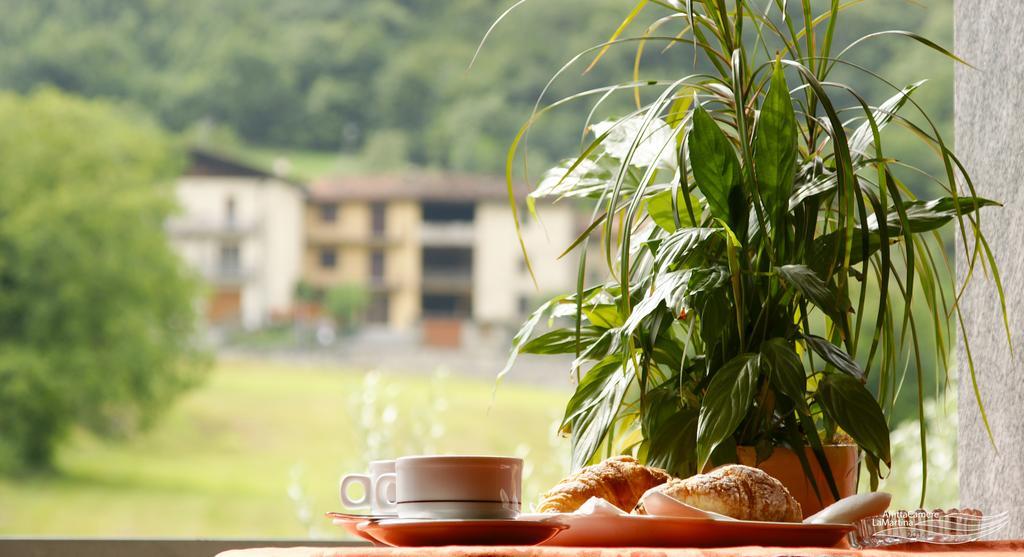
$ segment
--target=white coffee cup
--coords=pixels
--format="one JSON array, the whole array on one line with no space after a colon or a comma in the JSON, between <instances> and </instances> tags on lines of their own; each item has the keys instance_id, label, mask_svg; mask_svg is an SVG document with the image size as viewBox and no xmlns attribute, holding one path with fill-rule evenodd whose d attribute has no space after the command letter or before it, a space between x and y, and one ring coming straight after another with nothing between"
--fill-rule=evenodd
<instances>
[{"instance_id":1,"label":"white coffee cup","mask_svg":"<svg viewBox=\"0 0 1024 557\"><path fill-rule=\"evenodd\" d=\"M374 515L394 514L393 506L396 499L394 485L387 489L377 490L381 477L387 475L393 475L396 469L396 462L391 460L370 461L368 468L368 474L348 474L341 478L339 488L341 501L347 508L364 508L369 507ZM355 499L349 496L349 488L354 484L361 484L363 494L361 498Z\"/></svg>"},{"instance_id":2,"label":"white coffee cup","mask_svg":"<svg viewBox=\"0 0 1024 557\"><path fill-rule=\"evenodd\" d=\"M385 504L380 508L385 511L395 510L400 518L417 519L491 519L514 518L520 513L523 460L518 458L483 456L411 456L397 459L395 472L383 474L378 480L375 494ZM379 495L396 486L394 504Z\"/></svg>"}]
</instances>

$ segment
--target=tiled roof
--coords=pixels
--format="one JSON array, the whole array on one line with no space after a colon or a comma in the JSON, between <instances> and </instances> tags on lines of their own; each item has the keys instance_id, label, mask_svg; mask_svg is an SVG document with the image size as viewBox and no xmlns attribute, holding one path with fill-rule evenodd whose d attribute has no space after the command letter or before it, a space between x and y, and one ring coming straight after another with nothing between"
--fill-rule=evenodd
<instances>
[{"instance_id":1,"label":"tiled roof","mask_svg":"<svg viewBox=\"0 0 1024 557\"><path fill-rule=\"evenodd\" d=\"M185 175L192 176L217 176L250 177L269 179L273 179L296 186L304 190L305 186L301 182L279 175L227 153L200 147L192 147L188 149L189 163L185 170Z\"/></svg>"},{"instance_id":2,"label":"tiled roof","mask_svg":"<svg viewBox=\"0 0 1024 557\"><path fill-rule=\"evenodd\" d=\"M309 197L316 201L338 201L359 200L366 201L389 200L456 201L508 200L507 184L504 177L494 176L425 172L426 173L391 174L326 178L314 181L309 187ZM522 200L528 192L523 183L515 183L516 198Z\"/></svg>"}]
</instances>

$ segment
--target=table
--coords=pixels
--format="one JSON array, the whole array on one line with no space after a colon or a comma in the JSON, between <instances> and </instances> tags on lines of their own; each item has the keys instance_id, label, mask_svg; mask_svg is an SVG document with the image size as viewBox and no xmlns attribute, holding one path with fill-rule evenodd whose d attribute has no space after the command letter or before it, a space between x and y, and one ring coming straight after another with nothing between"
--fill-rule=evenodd
<instances>
[{"instance_id":1,"label":"table","mask_svg":"<svg viewBox=\"0 0 1024 557\"><path fill-rule=\"evenodd\" d=\"M923 554L935 553L945 557L997 557L1019 555L1024 551L1024 540L1005 541L981 542L947 546L920 544L910 544L883 549L859 550L828 548L735 547L710 549L680 548L665 549L655 548L582 548L560 547L461 547L455 546L435 548L387 548L365 547L324 548L301 547L289 548L266 548L225 551L216 557L571 557L806 557L899 557L908 556L919 557Z\"/></svg>"}]
</instances>

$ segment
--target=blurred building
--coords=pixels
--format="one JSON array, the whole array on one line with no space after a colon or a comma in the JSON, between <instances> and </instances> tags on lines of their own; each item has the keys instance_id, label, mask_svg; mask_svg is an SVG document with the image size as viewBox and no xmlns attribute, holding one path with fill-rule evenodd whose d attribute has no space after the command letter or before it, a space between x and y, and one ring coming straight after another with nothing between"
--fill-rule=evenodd
<instances>
[{"instance_id":1,"label":"blurred building","mask_svg":"<svg viewBox=\"0 0 1024 557\"><path fill-rule=\"evenodd\" d=\"M302 186L266 171L216 153L195 148L190 151L189 166L176 185L176 197L182 211L166 224L172 243L183 258L204 276L210 291L203 302L205 315L212 325L241 325L247 328L255 328L266 324L276 316L286 315L291 311L296 287L300 277L303 240L303 206L305 193Z\"/></svg>"},{"instance_id":2,"label":"blurred building","mask_svg":"<svg viewBox=\"0 0 1024 557\"><path fill-rule=\"evenodd\" d=\"M256 328L298 315L297 291L301 282L320 301L335 286L362 289L369 301L363 315L364 324L422 339L429 344L455 346L493 330L500 333L495 340L506 341L504 334L548 296L575 288L575 256L559 262L558 256L582 230L578 213L569 205L538 205L539 221L521 213L521 232L529 250L538 284L535 288L522 257L508 203L505 180L497 177L421 172L416 174L326 178L305 186L226 155L202 149L192 149L187 169L175 187L181 212L166 223L170 240L180 254L205 280L209 292L202 301L204 314L211 325ZM516 190L517 199L524 199L526 191Z\"/></svg>"},{"instance_id":3,"label":"blurred building","mask_svg":"<svg viewBox=\"0 0 1024 557\"><path fill-rule=\"evenodd\" d=\"M397 331L408 331L422 324L423 340L432 345L458 345L464 337L467 324L477 330L516 324L543 296L575 287L575 265L573 260L557 261L557 256L571 243L579 229L575 211L568 205L548 205L538 208L541 222L524 218L522 233L529 249L540 290L534 286L521 254L509 208L506 185L502 178L432 173L336 178L319 180L310 186L305 217L304 282L322 293L337 285L364 285L370 297L366 319ZM522 199L525 192L519 191L516 199Z\"/></svg>"}]
</instances>

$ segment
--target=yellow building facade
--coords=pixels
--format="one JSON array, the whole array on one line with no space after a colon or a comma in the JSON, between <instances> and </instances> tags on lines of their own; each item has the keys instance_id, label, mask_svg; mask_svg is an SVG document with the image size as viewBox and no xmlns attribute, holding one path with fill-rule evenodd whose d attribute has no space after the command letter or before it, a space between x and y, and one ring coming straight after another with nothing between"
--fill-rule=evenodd
<instances>
[{"instance_id":1,"label":"yellow building facade","mask_svg":"<svg viewBox=\"0 0 1024 557\"><path fill-rule=\"evenodd\" d=\"M372 322L385 323L396 329L406 329L419 318L420 267L419 260L420 207L415 202L398 200L373 202L365 201L318 201L311 198L305 208L306 245L303 260L303 276L307 284L322 291L343 284L357 284L365 287L371 296L367 318Z\"/></svg>"},{"instance_id":2,"label":"yellow building facade","mask_svg":"<svg viewBox=\"0 0 1024 557\"><path fill-rule=\"evenodd\" d=\"M524 224L523 230L541 289L535 288L523 262L507 201L505 182L499 178L438 174L419 174L411 176L381 176L322 180L311 185L304 213L306 239L303 257L303 281L322 292L341 284L363 285L371 296L366 321L405 331L423 323L425 328L460 322L481 325L513 325L531 309L540 294L572 288L575 283L574 262L556 260L559 253L572 241L579 225L571 207L541 206L542 222Z\"/></svg>"}]
</instances>

